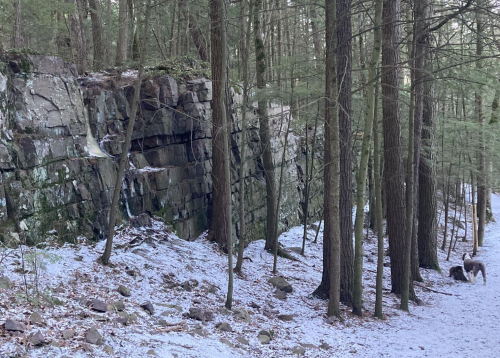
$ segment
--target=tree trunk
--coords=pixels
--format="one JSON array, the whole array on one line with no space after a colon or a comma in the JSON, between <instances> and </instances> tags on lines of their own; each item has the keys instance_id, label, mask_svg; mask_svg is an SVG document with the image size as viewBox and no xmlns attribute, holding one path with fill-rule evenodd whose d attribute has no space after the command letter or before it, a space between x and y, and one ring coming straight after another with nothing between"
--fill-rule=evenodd
<instances>
[{"instance_id":1,"label":"tree trunk","mask_svg":"<svg viewBox=\"0 0 500 358\"><path fill-rule=\"evenodd\" d=\"M415 100L414 105L413 119L414 125L413 132L414 136L413 153L414 168L413 173L413 192L412 205L413 214L408 223L412 225L411 242L411 276L413 280L423 281L419 271L420 259L419 261L418 236L418 228L419 224L418 217L420 201L419 198L419 175L420 159L422 156L422 135L424 108L424 101L432 101L432 98L425 98L426 95L432 95L432 92L428 93L425 90L426 87L432 89L432 67L430 51L431 47L429 29L432 14L431 7L428 0L422 0L415 3L414 48L414 62L413 91Z\"/></svg>"},{"instance_id":2,"label":"tree trunk","mask_svg":"<svg viewBox=\"0 0 500 358\"><path fill-rule=\"evenodd\" d=\"M422 124L422 144L423 148L420 153L419 168L419 184L418 197L419 195L417 237L419 261L419 266L428 269L440 270L437 255L437 186L436 163L436 157L434 149L435 143L436 120L434 114L435 104L433 90L433 78L428 78L424 85Z\"/></svg>"},{"instance_id":3,"label":"tree trunk","mask_svg":"<svg viewBox=\"0 0 500 358\"><path fill-rule=\"evenodd\" d=\"M207 48L206 41L202 33L198 27L196 18L193 16L192 12L189 12L185 3L181 6L183 13L184 18L188 25L189 32L191 35L201 60L208 63L210 56L210 52ZM184 2L187 0L183 0Z\"/></svg>"},{"instance_id":4,"label":"tree trunk","mask_svg":"<svg viewBox=\"0 0 500 358\"><path fill-rule=\"evenodd\" d=\"M323 60L321 43L320 34L316 21L318 16L317 17L316 5L312 5L310 9L310 22L312 33L314 51L316 59L315 63L319 64Z\"/></svg>"},{"instance_id":5,"label":"tree trunk","mask_svg":"<svg viewBox=\"0 0 500 358\"><path fill-rule=\"evenodd\" d=\"M477 232L478 238L478 245L482 246L483 244L486 221L486 198L487 194L486 185L486 160L484 138L484 123L482 86L475 92L475 101L477 120L480 126L479 131L479 144L477 152L478 154L477 195L478 230ZM478 59L476 62L476 67L478 71L482 71L483 65L481 59L483 52L483 16L479 7L476 14L477 26L477 40L476 55Z\"/></svg>"},{"instance_id":6,"label":"tree trunk","mask_svg":"<svg viewBox=\"0 0 500 358\"><path fill-rule=\"evenodd\" d=\"M115 65L119 67L122 66L127 59L128 42L129 26L129 14L127 4L127 0L119 0L119 20L118 36L116 52L116 56Z\"/></svg>"},{"instance_id":7,"label":"tree trunk","mask_svg":"<svg viewBox=\"0 0 500 358\"><path fill-rule=\"evenodd\" d=\"M92 26L93 42L93 70L98 71L102 69L105 63L105 49L106 47L104 41L103 30L100 12L97 0L88 0L90 10Z\"/></svg>"},{"instance_id":8,"label":"tree trunk","mask_svg":"<svg viewBox=\"0 0 500 358\"><path fill-rule=\"evenodd\" d=\"M316 144L316 137L318 125L319 113L319 107L315 120L314 131L313 135L312 150L310 155L307 146L308 139L307 136L308 129L306 126L306 178L304 199L305 203L304 208L304 227L303 240L301 252L301 256L305 254L305 242L307 235L307 228L309 216L309 203L311 195L311 184L314 178L314 163ZM310 157L310 164L308 164L307 157ZM319 226L318 229L319 232Z\"/></svg>"},{"instance_id":9,"label":"tree trunk","mask_svg":"<svg viewBox=\"0 0 500 358\"><path fill-rule=\"evenodd\" d=\"M373 127L375 103L375 94L376 78L381 48L381 31L380 29L383 3L382 0L378 0L376 4L375 13L374 36L374 45L371 60L369 66L368 82L366 102L365 122L363 138L360 161L357 178L357 191L355 229L355 250L353 303L353 308L352 312L357 315L362 316L362 294L363 250L364 199L367 179L368 161L370 155L371 136L373 131Z\"/></svg>"},{"instance_id":10,"label":"tree trunk","mask_svg":"<svg viewBox=\"0 0 500 358\"><path fill-rule=\"evenodd\" d=\"M277 246L276 238L274 234L277 223L276 210L276 204L277 198L275 176L271 147L269 119L267 117L267 103L262 93L258 93L258 103L257 114L259 118L259 132L262 150L263 163L266 185L267 220L266 227L266 238L265 249L273 252L276 244ZM265 62L265 49L260 24L260 15L262 8L262 0L256 0L255 4L254 27L255 44L256 66L256 73L257 87L259 91L263 91L266 87L265 76L266 67Z\"/></svg>"},{"instance_id":11,"label":"tree trunk","mask_svg":"<svg viewBox=\"0 0 500 358\"><path fill-rule=\"evenodd\" d=\"M382 27L383 34L382 51L382 72L381 76L382 92L384 148L385 155L384 162L384 180L387 199L387 229L389 240L391 263L391 273L392 293L400 294L402 289L404 244L403 239L405 234L406 226L404 191L404 172L402 164L401 124L399 106L399 57L400 31L399 27L400 17L400 0L388 0L384 3Z\"/></svg>"},{"instance_id":12,"label":"tree trunk","mask_svg":"<svg viewBox=\"0 0 500 358\"><path fill-rule=\"evenodd\" d=\"M73 4L75 4L75 13L70 16L72 38L71 42L76 53L75 56L76 56L75 61L76 62L79 74L83 74L88 71L89 67L87 57L87 50L86 37L84 23L84 14L85 10L81 0L73 0Z\"/></svg>"},{"instance_id":13,"label":"tree trunk","mask_svg":"<svg viewBox=\"0 0 500 358\"><path fill-rule=\"evenodd\" d=\"M245 39L243 49L244 53L242 57L243 63L243 92L242 115L242 120L241 143L239 177L240 175L239 192L240 197L239 206L239 238L237 262L235 269L236 272L242 272L243 255L246 238L245 207L245 171L246 149L246 133L247 131L246 114L248 103L249 81L249 76L248 59L250 55L250 35L253 12L253 0L249 1L248 20L246 26Z\"/></svg>"},{"instance_id":14,"label":"tree trunk","mask_svg":"<svg viewBox=\"0 0 500 358\"><path fill-rule=\"evenodd\" d=\"M106 46L105 51L106 65L108 66L112 66L112 62L113 62L112 58L111 49L111 38L110 34L111 34L113 30L115 25L114 22L112 25L112 1L110 0L106 0L106 9L105 24L106 22L105 29L105 35Z\"/></svg>"},{"instance_id":15,"label":"tree trunk","mask_svg":"<svg viewBox=\"0 0 500 358\"><path fill-rule=\"evenodd\" d=\"M376 198L375 194L374 175L375 170L373 154L370 149L371 154L368 163L368 191L369 209L368 228L375 232L376 232Z\"/></svg>"},{"instance_id":16,"label":"tree trunk","mask_svg":"<svg viewBox=\"0 0 500 358\"><path fill-rule=\"evenodd\" d=\"M375 215L377 234L377 263L376 286L376 293L375 310L374 315L379 319L383 319L383 306L382 302L383 294L384 242L382 196L382 181L379 168L381 155L380 151L381 147L379 140L378 125L378 113L377 109L378 99L378 85L376 85L375 93L373 129L374 149L374 167L378 169L374 173L374 179L376 203L376 208Z\"/></svg>"},{"instance_id":17,"label":"tree trunk","mask_svg":"<svg viewBox=\"0 0 500 358\"><path fill-rule=\"evenodd\" d=\"M174 31L175 33L175 27L177 16L176 17L177 5L178 1L174 0L173 2L172 0L172 12L170 29L169 48L169 57L172 57L176 55L175 46L176 42L175 40L175 36Z\"/></svg>"},{"instance_id":18,"label":"tree trunk","mask_svg":"<svg viewBox=\"0 0 500 358\"><path fill-rule=\"evenodd\" d=\"M13 4L14 8L14 20L13 35L12 42L13 48L14 48L18 49L23 47L22 34L22 28L21 24L22 18L22 13L21 0L15 0Z\"/></svg>"},{"instance_id":19,"label":"tree trunk","mask_svg":"<svg viewBox=\"0 0 500 358\"><path fill-rule=\"evenodd\" d=\"M351 94L352 88L352 38L351 15L351 6L352 0L337 0L336 11L337 20L336 24L337 42L336 52L337 70L338 101L339 107L338 113L339 121L340 149L340 212L341 248L341 302L349 304L352 303L353 287L354 263L352 219L352 162L351 153L352 149L351 136L352 98Z\"/></svg>"},{"instance_id":20,"label":"tree trunk","mask_svg":"<svg viewBox=\"0 0 500 358\"><path fill-rule=\"evenodd\" d=\"M225 307L230 310L232 305L233 285L232 249L231 199L230 158L228 139L227 100L226 96L227 74L227 44L226 31L227 11L225 0L210 0L211 45L214 50L211 57L212 80L213 92L212 109L213 115L212 158L213 206L214 207L210 232L210 237L217 242L220 247L227 247L229 275L227 297Z\"/></svg>"},{"instance_id":21,"label":"tree trunk","mask_svg":"<svg viewBox=\"0 0 500 358\"><path fill-rule=\"evenodd\" d=\"M336 0L326 0L325 4L326 26L326 62L325 117L325 139L324 162L324 229L323 256L324 260L323 277L326 269L328 285L327 289L329 299L327 316L340 316L340 252L341 248L340 239L339 206L340 157L339 142L339 129L336 100L337 96L337 87L335 71L335 44Z\"/></svg>"},{"instance_id":22,"label":"tree trunk","mask_svg":"<svg viewBox=\"0 0 500 358\"><path fill-rule=\"evenodd\" d=\"M145 59L146 55L146 47L148 39L149 29L149 24L151 13L151 0L147 0L145 17L144 30L142 41L142 47L141 56L138 73L134 88L134 97L131 112L131 116L128 121L125 140L123 144L115 185L112 201L110 208L108 233L105 250L102 257L102 262L105 266L109 263L112 247L113 238L119 199L125 167L128 162L128 155L130 146L140 98L140 92L144 70Z\"/></svg>"}]
</instances>

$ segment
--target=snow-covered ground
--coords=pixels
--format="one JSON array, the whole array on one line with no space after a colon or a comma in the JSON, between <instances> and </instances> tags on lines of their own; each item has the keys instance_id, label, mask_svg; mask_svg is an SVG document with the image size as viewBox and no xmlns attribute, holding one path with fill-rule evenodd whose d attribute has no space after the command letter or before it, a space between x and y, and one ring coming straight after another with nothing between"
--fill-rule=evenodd
<instances>
[{"instance_id":1,"label":"snow-covered ground","mask_svg":"<svg viewBox=\"0 0 500 358\"><path fill-rule=\"evenodd\" d=\"M421 306L411 305L409 314L399 310L399 298L390 293L390 270L384 267L384 311L388 320L380 321L372 317L375 297L376 240L372 235L365 243L364 298L365 314L363 318L352 315L348 307L342 306L343 321L327 321L326 302L310 296L321 280L322 262L321 233L317 244L308 239L304 258L293 250L302 244L302 227L296 227L280 236L280 242L296 256L298 261L278 259L278 275L283 277L294 287L284 300L275 297L275 289L267 282L272 275L272 256L263 250L263 241L252 242L245 251L244 277L235 276L233 312L224 309L227 281L227 257L220 253L215 245L200 237L194 243L180 240L155 221L151 227L142 229L122 228L115 238L111 267L104 267L96 261L104 248L104 242L93 243L82 239L80 245L50 246L37 252L38 280L33 276L33 249L23 248L25 269L31 272L23 275L21 249L0 251L0 325L8 319L26 324L26 332L12 334L0 327L0 357L204 357L279 357L303 354L307 357L499 357L500 332L497 326L500 315L500 235L499 224L494 223L487 226L484 244L477 257L487 264L488 285L483 286L481 276L476 285L454 281L447 277L449 267L461 264L461 253L471 249L471 242L459 242L448 263L445 252L438 251L443 274L428 270L421 270L425 281L416 287L417 296L425 303ZM111 309L104 313L94 312L83 301L97 299L109 304L123 300L126 314ZM214 319L203 322L187 317L191 307L212 311ZM103 344L95 345L84 342L86 333L93 326L103 337ZM270 344L262 344L258 338L259 331L269 329L275 332ZM30 336L41 331L45 344L41 347L32 347ZM492 200L494 216L500 219L500 197L494 194ZM152 316L139 306L148 300L155 310ZM116 290L120 284L130 289L131 296L124 297ZM1 287L1 276L8 277L12 284L10 288ZM229 323L233 332L220 331L218 323ZM239 309L242 316L246 311L251 319L244 321L233 314ZM40 314L41 322L29 323L33 311ZM74 331L74 337L63 339L63 330ZM31 304L24 299L27 288L32 299ZM38 283L39 295L33 291L32 283ZM116 319L128 317L127 325Z\"/></svg>"}]
</instances>

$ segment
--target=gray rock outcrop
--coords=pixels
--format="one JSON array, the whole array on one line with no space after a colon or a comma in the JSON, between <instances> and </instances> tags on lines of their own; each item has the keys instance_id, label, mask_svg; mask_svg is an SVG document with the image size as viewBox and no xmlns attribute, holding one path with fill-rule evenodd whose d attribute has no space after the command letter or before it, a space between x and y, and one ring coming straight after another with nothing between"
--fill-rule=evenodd
<instances>
[{"instance_id":1,"label":"gray rock outcrop","mask_svg":"<svg viewBox=\"0 0 500 358\"><path fill-rule=\"evenodd\" d=\"M107 220L124 130L131 117L131 100L136 89L126 81L109 86L116 78L89 77L77 79L75 66L65 63L58 57L27 55L5 55L0 56L3 68L0 72L0 169L0 240L14 246L25 239L30 243L39 242L51 234L63 241L75 241L78 236L100 239L106 236ZM174 228L180 238L193 239L208 227L212 211L211 194L211 110L212 88L210 80L177 81L168 76L146 78L141 87L141 107L138 118L134 123L133 141L129 156L131 165L123 180L120 204L122 219L131 219L147 212L159 216ZM248 128L246 158L240 157L241 123L238 119L240 95L233 93L234 113L231 117L231 174L233 186L232 200L237 214L239 163L244 159L246 163L245 180L247 184L246 199L247 236L257 239L264 237L265 199L266 195L257 120L252 107L247 110ZM302 213L300 208L303 170L300 138L290 132L285 161L286 165L280 219L280 231L297 222ZM275 162L280 164L284 137L279 130L284 127L280 106L272 105L268 108L271 124ZM319 194L309 206L314 209L322 198ZM19 70L14 71L9 62L18 63Z\"/></svg>"}]
</instances>

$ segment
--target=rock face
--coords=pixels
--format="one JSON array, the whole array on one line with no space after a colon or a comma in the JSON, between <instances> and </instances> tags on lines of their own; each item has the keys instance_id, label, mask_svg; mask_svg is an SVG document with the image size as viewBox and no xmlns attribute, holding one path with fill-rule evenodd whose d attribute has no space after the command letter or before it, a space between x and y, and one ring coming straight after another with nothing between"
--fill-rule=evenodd
<instances>
[{"instance_id":1,"label":"rock face","mask_svg":"<svg viewBox=\"0 0 500 358\"><path fill-rule=\"evenodd\" d=\"M111 85L117 79L97 77L77 80L75 67L56 57L28 55L0 55L0 170L0 240L13 246L25 238L29 244L40 241L53 234L63 241L73 241L81 235L97 239L105 238L107 230L107 220L124 130L131 116L131 100L136 89L131 85L133 78ZM210 80L177 81L168 76L145 79L141 87L141 107L134 128L133 141L129 156L131 165L124 177L120 204L122 219L129 220L147 212L160 216L184 239L194 239L208 227L212 211L218 209L211 207L212 184L211 171L211 110L212 88ZM255 239L264 238L265 208L265 188L257 121L252 107L247 110L248 123L245 179L246 183L248 236ZM290 132L286 161L280 231L298 221L301 210L302 151L299 137ZM237 215L238 191L241 134L240 109L241 96L233 93L233 105L231 146L232 154L231 172L233 187L232 201ZM286 128L281 115L281 107L272 106L267 110L271 118L274 159L278 166L281 161L284 136L279 128ZM314 211L316 201L321 200L319 195L311 205Z\"/></svg>"}]
</instances>

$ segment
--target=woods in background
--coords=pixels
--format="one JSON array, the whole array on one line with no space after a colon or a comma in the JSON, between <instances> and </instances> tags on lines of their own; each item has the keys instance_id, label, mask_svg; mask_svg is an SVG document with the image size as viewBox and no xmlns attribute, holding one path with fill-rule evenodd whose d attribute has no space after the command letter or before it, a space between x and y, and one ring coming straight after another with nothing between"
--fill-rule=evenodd
<instances>
[{"instance_id":1,"label":"woods in background","mask_svg":"<svg viewBox=\"0 0 500 358\"><path fill-rule=\"evenodd\" d=\"M320 218L310 213L308 203L316 196L322 196L324 231L322 278L314 294L330 301L328 315L339 315L339 302L352 306L355 314L362 315L363 227L376 230L382 246L382 221L385 217L391 263L391 291L402 296L401 308L408 311L408 300L417 299L413 291L413 280L421 281L419 267L438 270L437 249L452 251L457 240L455 226L468 212L456 211L467 199L477 206L477 245L482 246L485 226L492 219L489 196L497 187L500 164L498 135L500 31L500 4L492 0L417 0L411 1L391 0L328 0L316 2L272 0L227 1L151 0L151 20L145 21L146 1L135 0L0 0L0 46L2 50L24 51L58 55L77 64L79 73L137 66L142 52L147 53L146 66L157 66L173 58L195 63L211 61L213 85L213 201L221 210L213 210L211 237L231 253L233 236L237 237L240 247L237 271L241 273L244 243L257 238L245 238L244 220L235 236L231 234L230 146L244 147L245 133L238 144L228 143L230 87L244 96L243 107L254 106L257 114L267 197L266 250L281 255L278 236L287 218L280 214L281 176L279 170L287 155L283 150L283 161L273 161L271 143L273 139L267 109L271 101L291 109L279 119L290 118L289 125L280 125L279 137L286 138L290 132L301 137L306 164L300 215L305 226ZM377 302L381 305L381 280L377 280ZM355 198L357 209L353 239L353 202ZM148 32L150 41L141 44L139 36ZM239 197L244 200L245 185L241 183ZM368 200L370 212L365 219L364 207ZM238 170L244 173L244 153ZM438 243L438 232L444 233L443 241ZM379 264L384 251L379 249ZM382 317L380 305L376 316Z\"/></svg>"}]
</instances>

